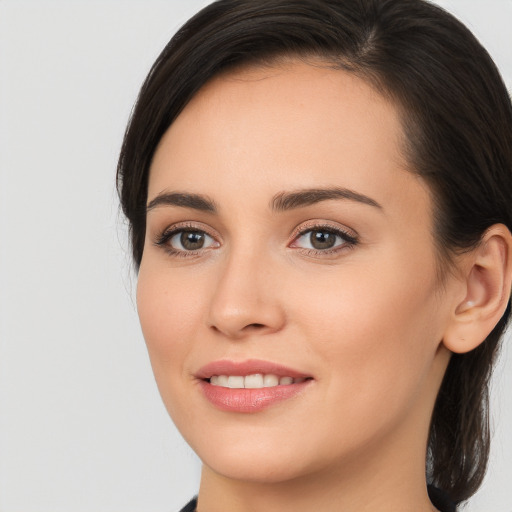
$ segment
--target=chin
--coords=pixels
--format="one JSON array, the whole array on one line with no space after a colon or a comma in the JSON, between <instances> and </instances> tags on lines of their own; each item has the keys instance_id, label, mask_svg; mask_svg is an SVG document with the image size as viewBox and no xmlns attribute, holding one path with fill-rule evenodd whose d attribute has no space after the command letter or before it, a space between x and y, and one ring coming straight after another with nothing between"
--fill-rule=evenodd
<instances>
[{"instance_id":1,"label":"chin","mask_svg":"<svg viewBox=\"0 0 512 512\"><path fill-rule=\"evenodd\" d=\"M202 459L203 464L216 473L226 478L241 481L264 484L276 484L294 480L308 473L307 468L298 465L284 454L268 454L268 457L261 453L251 458L242 457L234 453L220 453L216 454L210 454Z\"/></svg>"},{"instance_id":2,"label":"chin","mask_svg":"<svg viewBox=\"0 0 512 512\"><path fill-rule=\"evenodd\" d=\"M206 467L225 478L241 481L265 484L275 484L287 482L331 468L336 462L333 458L332 447L328 452L312 440L308 442L303 435L283 435L283 430L279 429L264 432L248 429L247 436L228 428L223 431L208 437L203 434L188 432L187 441Z\"/></svg>"}]
</instances>

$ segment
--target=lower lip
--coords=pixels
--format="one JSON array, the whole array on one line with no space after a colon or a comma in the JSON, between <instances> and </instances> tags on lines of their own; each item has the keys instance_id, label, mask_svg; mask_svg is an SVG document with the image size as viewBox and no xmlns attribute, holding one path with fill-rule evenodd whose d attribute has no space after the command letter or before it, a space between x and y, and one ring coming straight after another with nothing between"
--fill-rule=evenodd
<instances>
[{"instance_id":1,"label":"lower lip","mask_svg":"<svg viewBox=\"0 0 512 512\"><path fill-rule=\"evenodd\" d=\"M254 413L265 409L275 404L294 397L300 393L310 384L311 380L309 379L302 382L288 385L281 385L270 387L254 389L235 389L212 385L207 381L201 381L201 387L204 395L208 401L218 408L224 411L243 413Z\"/></svg>"}]
</instances>

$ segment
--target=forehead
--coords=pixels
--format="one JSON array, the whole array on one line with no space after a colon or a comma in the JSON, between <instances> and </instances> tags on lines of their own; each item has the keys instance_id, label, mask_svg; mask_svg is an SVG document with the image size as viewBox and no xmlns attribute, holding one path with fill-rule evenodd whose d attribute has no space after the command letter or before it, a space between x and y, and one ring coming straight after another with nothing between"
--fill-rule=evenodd
<instances>
[{"instance_id":1,"label":"forehead","mask_svg":"<svg viewBox=\"0 0 512 512\"><path fill-rule=\"evenodd\" d=\"M267 128L262 135L280 136L285 142L287 132L294 138L319 138L315 130L320 125L337 131L323 133L322 138L327 144L336 137L339 144L362 143L360 129L367 133L366 141L368 145L373 140L385 141L392 148L396 148L400 142L402 131L397 109L371 86L353 74L334 68L326 62L318 61L307 62L288 59L271 65L255 67L247 67L216 76L201 88L174 122L168 131L169 135L191 127L210 129L210 138L226 135L229 124L238 129L249 129L254 137L258 135L257 128ZM350 130L344 129L350 124Z\"/></svg>"},{"instance_id":2,"label":"forehead","mask_svg":"<svg viewBox=\"0 0 512 512\"><path fill-rule=\"evenodd\" d=\"M353 74L330 67L325 63L308 63L300 61L288 61L271 66L246 68L215 77L198 92L164 135L155 154L150 173L149 197L170 188L221 196L226 187L252 197L266 184L268 196L278 191L293 188L323 186L340 186L359 189L362 194L379 194L381 204L409 182L417 182L418 178L407 171L401 152L402 130L398 110L371 86Z\"/></svg>"}]
</instances>

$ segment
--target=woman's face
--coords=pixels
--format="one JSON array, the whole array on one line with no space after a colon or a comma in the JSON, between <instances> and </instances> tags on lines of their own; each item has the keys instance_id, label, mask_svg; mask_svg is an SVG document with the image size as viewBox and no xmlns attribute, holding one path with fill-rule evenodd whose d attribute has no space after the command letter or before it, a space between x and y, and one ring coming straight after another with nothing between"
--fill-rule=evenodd
<instances>
[{"instance_id":1,"label":"woman's face","mask_svg":"<svg viewBox=\"0 0 512 512\"><path fill-rule=\"evenodd\" d=\"M361 80L342 71L295 62L273 68L246 70L214 79L195 96L161 140L150 169L146 239L139 277L137 299L140 319L160 394L178 428L209 469L223 476L260 481L281 481L325 469L353 467L378 456L402 463L414 454L424 455L429 417L448 357L440 342L449 319L450 283L440 286L437 277L429 192L421 179L406 170L400 153L401 129L396 109Z\"/></svg>"}]
</instances>

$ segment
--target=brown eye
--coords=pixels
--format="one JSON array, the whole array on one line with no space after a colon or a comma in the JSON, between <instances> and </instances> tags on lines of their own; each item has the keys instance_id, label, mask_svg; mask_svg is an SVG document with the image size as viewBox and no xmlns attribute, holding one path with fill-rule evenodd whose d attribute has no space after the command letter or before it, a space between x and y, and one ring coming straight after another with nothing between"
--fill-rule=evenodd
<instances>
[{"instance_id":1,"label":"brown eye","mask_svg":"<svg viewBox=\"0 0 512 512\"><path fill-rule=\"evenodd\" d=\"M310 243L313 248L319 250L331 249L335 245L337 236L333 233L326 231L311 231L310 236Z\"/></svg>"},{"instance_id":2,"label":"brown eye","mask_svg":"<svg viewBox=\"0 0 512 512\"><path fill-rule=\"evenodd\" d=\"M204 246L205 240L205 234L200 232L182 232L180 236L180 241L183 248L187 250L196 250L200 249Z\"/></svg>"},{"instance_id":3,"label":"brown eye","mask_svg":"<svg viewBox=\"0 0 512 512\"><path fill-rule=\"evenodd\" d=\"M213 246L215 243L214 239L203 231L189 230L181 230L174 233L170 238L168 242L172 249L183 252L201 250Z\"/></svg>"},{"instance_id":4,"label":"brown eye","mask_svg":"<svg viewBox=\"0 0 512 512\"><path fill-rule=\"evenodd\" d=\"M345 247L352 247L358 244L358 238L345 232L344 231L329 227L318 226L317 228L303 230L300 235L296 237L291 246L303 249L314 251L318 253L326 252L327 254L331 250L341 249Z\"/></svg>"}]
</instances>

